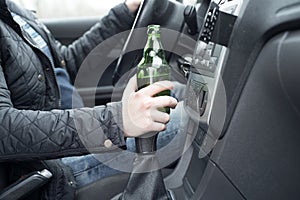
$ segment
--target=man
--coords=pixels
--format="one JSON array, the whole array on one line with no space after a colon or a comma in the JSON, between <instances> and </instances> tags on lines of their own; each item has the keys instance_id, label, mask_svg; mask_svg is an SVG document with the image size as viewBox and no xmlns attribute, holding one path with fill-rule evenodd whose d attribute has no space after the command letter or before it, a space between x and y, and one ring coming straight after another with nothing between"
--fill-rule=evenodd
<instances>
[{"instance_id":1,"label":"man","mask_svg":"<svg viewBox=\"0 0 300 200\"><path fill-rule=\"evenodd\" d=\"M59 72L66 70L73 83L82 61L91 50L104 40L115 34L129 29L134 19L134 14L139 4L140 0L131 0L117 6L105 17L88 32L68 47L62 45L52 37L48 31L35 17L32 13L19 7L9 0L0 0L0 113L1 124L0 129L0 161L9 163L11 167L9 171L11 183L28 172L49 168L54 175L50 182L44 190L31 194L30 199L73 199L75 188L72 175L67 167L57 160L48 160L63 157L87 154L91 151L97 153L125 147L125 137L137 137L149 132L164 130L170 118L168 114L156 111L154 115L149 114L158 108L167 106L176 107L177 101L171 97L151 97L162 90L174 88L170 82L155 84L136 92L135 78L131 79L123 96L122 101L92 108L82 108L65 110L61 110L61 96L54 71ZM137 129L133 121L143 119ZM146 106L144 102L149 102Z\"/></svg>"}]
</instances>

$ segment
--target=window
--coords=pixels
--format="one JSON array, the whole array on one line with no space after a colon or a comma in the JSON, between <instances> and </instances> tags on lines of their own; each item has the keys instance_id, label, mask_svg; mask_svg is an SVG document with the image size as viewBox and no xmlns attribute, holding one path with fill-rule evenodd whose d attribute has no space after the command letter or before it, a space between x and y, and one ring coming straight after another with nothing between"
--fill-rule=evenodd
<instances>
[{"instance_id":1,"label":"window","mask_svg":"<svg viewBox=\"0 0 300 200\"><path fill-rule=\"evenodd\" d=\"M109 9L118 4L124 2L124 0L111 0L107 1L99 0L46 0L12 0L17 3L31 10L34 10L39 18L56 18L75 17L86 16L84 17L93 16L102 16L108 13Z\"/></svg>"},{"instance_id":2,"label":"window","mask_svg":"<svg viewBox=\"0 0 300 200\"><path fill-rule=\"evenodd\" d=\"M100 0L11 0L13 1L27 8L27 9L34 10L39 18L43 19L55 18L76 17L80 17L85 16L83 17L96 16L103 16L108 13L109 9L120 3L124 2L124 0L110 0L106 1ZM197 0L181 0L185 4L195 4Z\"/></svg>"},{"instance_id":3,"label":"window","mask_svg":"<svg viewBox=\"0 0 300 200\"><path fill-rule=\"evenodd\" d=\"M183 4L187 5L190 4L191 5L195 5L197 1L198 0L183 0L183 2L182 0Z\"/></svg>"}]
</instances>

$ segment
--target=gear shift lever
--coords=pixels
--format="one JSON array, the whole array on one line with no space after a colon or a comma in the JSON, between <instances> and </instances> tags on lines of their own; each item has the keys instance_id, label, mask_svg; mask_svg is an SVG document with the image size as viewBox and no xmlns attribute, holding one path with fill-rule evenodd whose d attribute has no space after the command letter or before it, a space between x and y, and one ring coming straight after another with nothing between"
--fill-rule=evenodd
<instances>
[{"instance_id":1,"label":"gear shift lever","mask_svg":"<svg viewBox=\"0 0 300 200\"><path fill-rule=\"evenodd\" d=\"M156 149L157 133L156 135L146 138L136 138L137 156L135 160L134 165L133 171L130 177L126 188L123 193L119 198L119 200L144 199L151 200L165 200L170 199L169 195L165 187L161 169L159 168L159 164L155 154Z\"/></svg>"}]
</instances>

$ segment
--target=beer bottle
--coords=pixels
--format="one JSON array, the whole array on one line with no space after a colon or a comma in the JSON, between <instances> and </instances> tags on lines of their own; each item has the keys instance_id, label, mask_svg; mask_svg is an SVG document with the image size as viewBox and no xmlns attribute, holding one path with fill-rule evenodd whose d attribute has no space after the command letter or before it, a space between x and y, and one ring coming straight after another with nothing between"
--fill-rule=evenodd
<instances>
[{"instance_id":1,"label":"beer bottle","mask_svg":"<svg viewBox=\"0 0 300 200\"><path fill-rule=\"evenodd\" d=\"M160 25L149 25L147 33L148 35L148 39L146 45L144 49L143 57L137 67L137 81L138 89L145 87L158 81L170 80L170 75L171 71L170 67L167 62L165 56L165 52L162 45L160 35L161 37L160 29ZM165 96L170 95L170 90L166 90L154 95L157 96ZM170 114L170 107L160 108L159 110Z\"/></svg>"}]
</instances>

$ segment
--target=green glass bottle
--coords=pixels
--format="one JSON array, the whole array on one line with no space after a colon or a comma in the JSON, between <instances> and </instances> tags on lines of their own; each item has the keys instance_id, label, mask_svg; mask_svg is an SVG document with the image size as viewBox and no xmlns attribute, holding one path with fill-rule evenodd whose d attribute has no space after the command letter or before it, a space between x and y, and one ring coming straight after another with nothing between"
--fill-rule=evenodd
<instances>
[{"instance_id":1,"label":"green glass bottle","mask_svg":"<svg viewBox=\"0 0 300 200\"><path fill-rule=\"evenodd\" d=\"M137 81L138 89L140 89L156 82L166 80L170 80L171 69L167 61L166 62L165 52L162 45L160 35L161 37L160 29L160 25L149 25L147 33L148 37L147 43L144 49L143 57L137 67ZM170 90L166 90L155 95L156 96L170 96ZM168 107L159 109L159 110L170 114L170 109L171 108Z\"/></svg>"}]
</instances>

